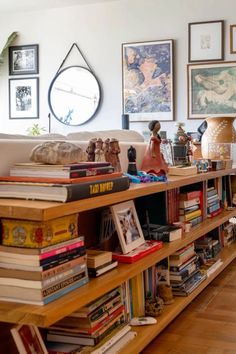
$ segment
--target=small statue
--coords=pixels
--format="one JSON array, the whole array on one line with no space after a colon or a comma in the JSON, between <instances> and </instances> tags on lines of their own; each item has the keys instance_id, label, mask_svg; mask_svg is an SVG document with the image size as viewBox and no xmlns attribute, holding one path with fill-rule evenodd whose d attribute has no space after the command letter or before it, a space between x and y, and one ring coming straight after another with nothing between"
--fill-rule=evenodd
<instances>
[{"instance_id":1,"label":"small statue","mask_svg":"<svg viewBox=\"0 0 236 354\"><path fill-rule=\"evenodd\" d=\"M104 151L103 146L104 144L102 139L100 138L98 138L95 142L95 160L96 162L100 162L105 161Z\"/></svg>"},{"instance_id":2,"label":"small statue","mask_svg":"<svg viewBox=\"0 0 236 354\"><path fill-rule=\"evenodd\" d=\"M137 175L136 158L136 149L131 145L127 152L128 162L129 160L127 173L131 174L132 175Z\"/></svg>"},{"instance_id":3,"label":"small statue","mask_svg":"<svg viewBox=\"0 0 236 354\"><path fill-rule=\"evenodd\" d=\"M106 162L110 162L110 156L109 152L110 146L110 140L108 137L104 142L104 149L103 147L104 153L104 157Z\"/></svg>"},{"instance_id":4,"label":"small statue","mask_svg":"<svg viewBox=\"0 0 236 354\"><path fill-rule=\"evenodd\" d=\"M168 171L168 166L160 150L161 138L159 134L158 133L161 127L159 121L155 120L154 120L150 122L148 126L151 132L151 137L142 162L141 170L142 170L148 173L152 173L156 175L165 175Z\"/></svg>"},{"instance_id":5,"label":"small statue","mask_svg":"<svg viewBox=\"0 0 236 354\"><path fill-rule=\"evenodd\" d=\"M96 138L95 140L94 138L90 140L89 143L89 144L86 150L87 156L87 161L90 162L95 161L95 144Z\"/></svg>"},{"instance_id":6,"label":"small statue","mask_svg":"<svg viewBox=\"0 0 236 354\"><path fill-rule=\"evenodd\" d=\"M191 141L191 137L188 136L183 128L184 124L185 123L178 122L180 123L176 123L177 129L177 131L174 136L173 143L174 164L177 165L191 165L192 150Z\"/></svg>"},{"instance_id":7,"label":"small statue","mask_svg":"<svg viewBox=\"0 0 236 354\"><path fill-rule=\"evenodd\" d=\"M114 172L119 172L121 171L121 167L119 157L120 149L118 140L114 138L112 138L109 143L109 153L108 151L109 158L108 156L109 161L114 168Z\"/></svg>"}]
</instances>

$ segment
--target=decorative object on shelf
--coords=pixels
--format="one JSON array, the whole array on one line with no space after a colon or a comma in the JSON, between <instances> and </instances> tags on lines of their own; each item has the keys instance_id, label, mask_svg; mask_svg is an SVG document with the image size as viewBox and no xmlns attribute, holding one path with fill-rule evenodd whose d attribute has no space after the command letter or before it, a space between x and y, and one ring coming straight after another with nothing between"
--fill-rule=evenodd
<instances>
[{"instance_id":1,"label":"decorative object on shelf","mask_svg":"<svg viewBox=\"0 0 236 354\"><path fill-rule=\"evenodd\" d=\"M171 286L167 284L161 284L157 285L157 293L158 293L160 298L163 300L164 304L164 305L168 305L173 303L174 301L174 299Z\"/></svg>"},{"instance_id":2,"label":"decorative object on shelf","mask_svg":"<svg viewBox=\"0 0 236 354\"><path fill-rule=\"evenodd\" d=\"M173 78L173 40L161 40L157 41L142 42L130 43L126 43L122 44L122 78L123 88L122 92L123 102L123 114L129 114L130 121L150 121L158 114L159 120L164 121L170 121L174 119Z\"/></svg>"},{"instance_id":3,"label":"decorative object on shelf","mask_svg":"<svg viewBox=\"0 0 236 354\"><path fill-rule=\"evenodd\" d=\"M188 27L189 57L189 62L211 61L224 60L224 23L223 19L218 21L212 21L189 23Z\"/></svg>"},{"instance_id":4,"label":"decorative object on shelf","mask_svg":"<svg viewBox=\"0 0 236 354\"><path fill-rule=\"evenodd\" d=\"M236 52L236 25L234 24L235 25L230 25L230 52L231 54L235 54Z\"/></svg>"},{"instance_id":5,"label":"decorative object on shelf","mask_svg":"<svg viewBox=\"0 0 236 354\"><path fill-rule=\"evenodd\" d=\"M38 74L39 72L39 59L38 55L39 51L39 47L37 43L33 45L13 46L9 47L9 75L17 75Z\"/></svg>"},{"instance_id":6,"label":"decorative object on shelf","mask_svg":"<svg viewBox=\"0 0 236 354\"><path fill-rule=\"evenodd\" d=\"M219 63L191 64L188 65L188 119L193 119L197 118L202 119L211 116L236 116L236 89L235 80L236 62L223 62Z\"/></svg>"},{"instance_id":7,"label":"decorative object on shelf","mask_svg":"<svg viewBox=\"0 0 236 354\"><path fill-rule=\"evenodd\" d=\"M154 120L150 122L148 126L151 132L151 135L150 140L143 158L141 169L142 170L148 173L152 173L157 175L161 175L166 174L168 170L168 166L160 150L161 139L158 133L160 129L160 125L159 121L155 120Z\"/></svg>"},{"instance_id":8,"label":"decorative object on shelf","mask_svg":"<svg viewBox=\"0 0 236 354\"><path fill-rule=\"evenodd\" d=\"M172 146L173 151L174 163L175 166L181 165L190 165L191 163L190 159L191 153L191 137L187 135L187 134L183 128L185 124L181 122L179 122L175 124L177 127L177 131L174 135Z\"/></svg>"},{"instance_id":9,"label":"decorative object on shelf","mask_svg":"<svg viewBox=\"0 0 236 354\"><path fill-rule=\"evenodd\" d=\"M35 146L32 150L30 156L30 160L36 162L48 164L61 164L61 165L79 162L83 160L83 152L81 148L74 144L69 142L53 141L48 141L41 144Z\"/></svg>"},{"instance_id":10,"label":"decorative object on shelf","mask_svg":"<svg viewBox=\"0 0 236 354\"><path fill-rule=\"evenodd\" d=\"M86 149L87 157L87 161L91 161L89 162L95 161L95 143L96 139L94 138L92 139L90 139L88 145Z\"/></svg>"},{"instance_id":11,"label":"decorative object on shelf","mask_svg":"<svg viewBox=\"0 0 236 354\"><path fill-rule=\"evenodd\" d=\"M13 42L17 36L19 34L16 32L12 32L7 39L7 40L4 45L1 49L0 54L0 64L1 66L4 62L4 57L8 48Z\"/></svg>"},{"instance_id":12,"label":"decorative object on shelf","mask_svg":"<svg viewBox=\"0 0 236 354\"><path fill-rule=\"evenodd\" d=\"M136 149L131 145L127 152L128 161L128 166L127 173L133 175L137 175L138 171L137 173L136 160Z\"/></svg>"},{"instance_id":13,"label":"decorative object on shelf","mask_svg":"<svg viewBox=\"0 0 236 354\"><path fill-rule=\"evenodd\" d=\"M48 100L50 109L54 117L63 124L73 126L81 125L93 118L98 111L101 103L101 90L99 82L92 69L82 52L76 43L73 43L70 49L63 60L57 72L50 85L48 93ZM62 68L71 52L75 46L87 67L75 65Z\"/></svg>"},{"instance_id":14,"label":"decorative object on shelf","mask_svg":"<svg viewBox=\"0 0 236 354\"><path fill-rule=\"evenodd\" d=\"M145 315L148 316L153 316L155 317L161 315L164 310L164 302L162 298L158 297L152 298L150 297L145 300Z\"/></svg>"},{"instance_id":15,"label":"decorative object on shelf","mask_svg":"<svg viewBox=\"0 0 236 354\"><path fill-rule=\"evenodd\" d=\"M230 143L229 144L236 142L236 133L233 124L236 117L224 116L221 117L217 116L215 117L210 117L206 118L207 125L207 129L205 131L202 136L201 145L202 157L206 159L213 159L219 157L217 151L217 145L219 150L224 148L222 143ZM220 152L223 153L223 151Z\"/></svg>"},{"instance_id":16,"label":"decorative object on shelf","mask_svg":"<svg viewBox=\"0 0 236 354\"><path fill-rule=\"evenodd\" d=\"M127 129L128 131L129 127L129 115L127 114L122 114L122 129Z\"/></svg>"},{"instance_id":17,"label":"decorative object on shelf","mask_svg":"<svg viewBox=\"0 0 236 354\"><path fill-rule=\"evenodd\" d=\"M32 78L9 79L9 115L10 119L28 119L39 118L39 77L30 77Z\"/></svg>"},{"instance_id":18,"label":"decorative object on shelf","mask_svg":"<svg viewBox=\"0 0 236 354\"><path fill-rule=\"evenodd\" d=\"M133 250L137 247L145 243L145 240L143 234L142 229L140 225L135 206L133 200L113 205L110 207L118 236L119 238L121 248L123 253L125 254Z\"/></svg>"},{"instance_id":19,"label":"decorative object on shelf","mask_svg":"<svg viewBox=\"0 0 236 354\"><path fill-rule=\"evenodd\" d=\"M105 161L104 148L104 144L102 139L101 138L97 138L99 139L96 139L95 144L95 160L96 162L100 162Z\"/></svg>"},{"instance_id":20,"label":"decorative object on shelf","mask_svg":"<svg viewBox=\"0 0 236 354\"><path fill-rule=\"evenodd\" d=\"M120 159L119 158L120 151L119 142L117 139L113 138L111 138L109 142L108 159L108 163L109 161L114 168L114 171L117 172L121 171Z\"/></svg>"}]
</instances>

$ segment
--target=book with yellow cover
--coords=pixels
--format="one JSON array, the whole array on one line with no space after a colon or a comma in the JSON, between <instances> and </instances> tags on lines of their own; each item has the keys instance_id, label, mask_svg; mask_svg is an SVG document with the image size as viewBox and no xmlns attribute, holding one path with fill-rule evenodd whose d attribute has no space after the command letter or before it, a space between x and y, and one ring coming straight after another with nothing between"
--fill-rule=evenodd
<instances>
[{"instance_id":1,"label":"book with yellow cover","mask_svg":"<svg viewBox=\"0 0 236 354\"><path fill-rule=\"evenodd\" d=\"M2 218L2 244L7 246L11 246L31 248L41 248L77 237L78 235L78 213L62 217L40 222L36 221L19 220Z\"/></svg>"}]
</instances>

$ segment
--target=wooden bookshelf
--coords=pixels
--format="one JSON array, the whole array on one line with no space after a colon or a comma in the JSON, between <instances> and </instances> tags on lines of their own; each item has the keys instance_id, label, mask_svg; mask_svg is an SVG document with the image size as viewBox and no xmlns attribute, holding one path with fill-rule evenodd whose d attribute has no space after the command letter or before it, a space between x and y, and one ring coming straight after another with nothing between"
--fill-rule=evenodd
<instances>
[{"instance_id":1,"label":"wooden bookshelf","mask_svg":"<svg viewBox=\"0 0 236 354\"><path fill-rule=\"evenodd\" d=\"M132 264L119 264L118 268L111 271L98 278L90 280L88 284L44 306L36 306L11 302L4 302L0 301L0 322L34 324L40 327L45 327L49 326L112 289L143 271L171 254L180 248L195 240L206 233L216 228L225 222L230 218L236 215L236 209L225 211L211 219L206 219L201 223L191 229L191 232L185 233L181 239L176 241L164 244L162 249L155 252ZM236 169L230 169L190 176L181 177L175 176L171 176L166 183L161 182L157 182L146 184L132 184L129 190L105 195L91 199L90 198L68 203L60 203L52 202L5 199L0 199L0 217L22 219L38 221L48 220L65 215L87 211L98 208L175 188L222 177L223 176L236 173ZM181 298L177 298L173 304L165 307L163 314L159 317L156 325L136 328L138 335L129 345L128 353L138 353L153 339L210 283L236 256L236 245L233 244L224 248L221 256L223 263L221 267L201 284L196 290L187 297ZM123 354L127 353L127 348L122 351Z\"/></svg>"}]
</instances>

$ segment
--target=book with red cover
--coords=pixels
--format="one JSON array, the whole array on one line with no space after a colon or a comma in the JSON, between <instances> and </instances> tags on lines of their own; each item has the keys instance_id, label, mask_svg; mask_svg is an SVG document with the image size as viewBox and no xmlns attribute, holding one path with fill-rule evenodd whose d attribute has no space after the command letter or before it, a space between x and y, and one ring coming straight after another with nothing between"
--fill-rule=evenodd
<instances>
[{"instance_id":1,"label":"book with red cover","mask_svg":"<svg viewBox=\"0 0 236 354\"><path fill-rule=\"evenodd\" d=\"M133 250L126 254L124 254L117 252L113 252L112 257L115 260L122 263L133 263L151 253L158 250L163 247L163 243L162 241L148 240L146 242Z\"/></svg>"},{"instance_id":2,"label":"book with red cover","mask_svg":"<svg viewBox=\"0 0 236 354\"><path fill-rule=\"evenodd\" d=\"M202 193L202 191L200 190L193 190L195 191L181 192L180 191L179 198L181 200L190 200L196 198L200 198Z\"/></svg>"}]
</instances>

